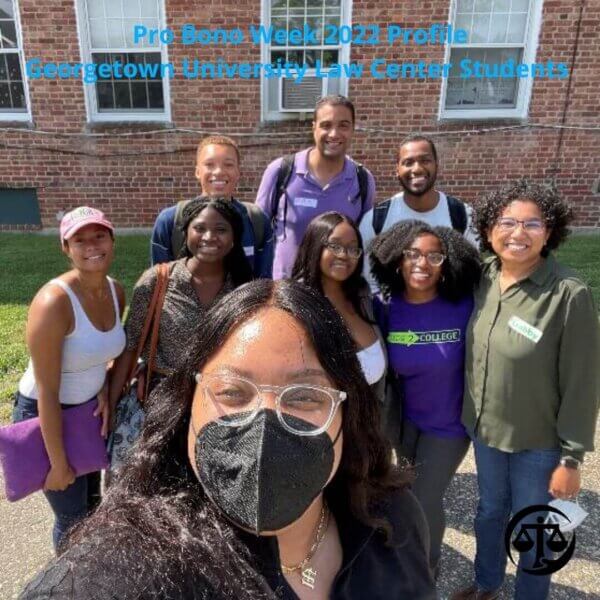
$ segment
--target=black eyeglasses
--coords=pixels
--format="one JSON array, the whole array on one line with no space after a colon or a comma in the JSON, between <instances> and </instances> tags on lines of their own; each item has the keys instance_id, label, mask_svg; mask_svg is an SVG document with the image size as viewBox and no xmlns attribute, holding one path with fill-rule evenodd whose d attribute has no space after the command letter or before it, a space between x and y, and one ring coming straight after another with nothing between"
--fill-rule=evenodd
<instances>
[{"instance_id":1,"label":"black eyeglasses","mask_svg":"<svg viewBox=\"0 0 600 600\"><path fill-rule=\"evenodd\" d=\"M437 252L430 252L423 254L420 250L413 248L405 249L402 253L405 259L410 261L411 263L415 264L422 258L420 257L425 257L426 261L433 267L437 267L441 266L444 261L446 257L443 253Z\"/></svg>"},{"instance_id":2,"label":"black eyeglasses","mask_svg":"<svg viewBox=\"0 0 600 600\"><path fill-rule=\"evenodd\" d=\"M337 243L330 243L328 242L324 245L337 257L341 257L345 255L352 259L358 259L362 254L362 249L358 247L350 246L352 247L347 247Z\"/></svg>"}]
</instances>

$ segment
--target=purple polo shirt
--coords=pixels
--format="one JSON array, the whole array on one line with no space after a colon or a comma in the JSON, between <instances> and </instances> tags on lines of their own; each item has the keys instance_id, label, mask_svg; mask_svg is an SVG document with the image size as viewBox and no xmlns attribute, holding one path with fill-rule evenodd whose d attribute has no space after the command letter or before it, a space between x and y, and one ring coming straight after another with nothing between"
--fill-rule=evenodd
<instances>
[{"instance_id":1,"label":"purple polo shirt","mask_svg":"<svg viewBox=\"0 0 600 600\"><path fill-rule=\"evenodd\" d=\"M393 296L389 305L387 344L389 365L402 378L404 394L403 416L422 431L444 437L466 436L466 432L461 422L461 414L464 388L465 332L473 307L473 299L469 296L454 304L439 297L422 304L411 304L398 296Z\"/></svg>"},{"instance_id":2,"label":"purple polo shirt","mask_svg":"<svg viewBox=\"0 0 600 600\"><path fill-rule=\"evenodd\" d=\"M308 154L312 147L295 154L294 167L286 191L287 198L282 197L279 203L276 222L273 279L290 278L298 248L310 221L321 214L330 211L337 211L351 218L358 224L362 217L373 205L375 194L375 182L372 174L368 172L369 187L365 204L361 207L358 179L356 172L356 163L350 158L346 156L343 171L323 187L311 176L308 166ZM256 202L270 219L273 217L271 203L273 190L283 158L278 158L270 164L264 172L257 196Z\"/></svg>"}]
</instances>

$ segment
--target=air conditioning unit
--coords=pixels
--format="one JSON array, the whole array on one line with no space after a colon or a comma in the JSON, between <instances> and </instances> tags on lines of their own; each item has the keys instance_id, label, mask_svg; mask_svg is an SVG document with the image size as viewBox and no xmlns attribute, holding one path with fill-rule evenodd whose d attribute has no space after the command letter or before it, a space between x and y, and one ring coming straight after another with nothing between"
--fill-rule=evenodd
<instances>
[{"instance_id":1,"label":"air conditioning unit","mask_svg":"<svg viewBox=\"0 0 600 600\"><path fill-rule=\"evenodd\" d=\"M299 83L295 83L297 77L288 77L284 76L280 78L279 99L279 110L282 112L312 112L318 99L327 94L327 78L316 77L316 75L307 73Z\"/></svg>"}]
</instances>

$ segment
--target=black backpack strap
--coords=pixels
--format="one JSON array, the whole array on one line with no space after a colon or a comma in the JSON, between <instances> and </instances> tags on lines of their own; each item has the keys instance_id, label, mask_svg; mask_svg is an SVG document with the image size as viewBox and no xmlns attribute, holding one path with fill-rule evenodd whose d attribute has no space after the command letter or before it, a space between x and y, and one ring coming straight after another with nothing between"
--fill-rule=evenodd
<instances>
[{"instance_id":1,"label":"black backpack strap","mask_svg":"<svg viewBox=\"0 0 600 600\"><path fill-rule=\"evenodd\" d=\"M379 235L383 228L391 203L391 198L382 202L377 203L373 208L372 223L373 230L375 235Z\"/></svg>"},{"instance_id":2,"label":"black backpack strap","mask_svg":"<svg viewBox=\"0 0 600 600\"><path fill-rule=\"evenodd\" d=\"M173 228L171 234L171 252L174 260L178 259L184 241L183 224L183 213L184 209L189 202L189 200L182 200L177 202Z\"/></svg>"},{"instance_id":3,"label":"black backpack strap","mask_svg":"<svg viewBox=\"0 0 600 600\"><path fill-rule=\"evenodd\" d=\"M451 196L446 196L447 200L450 217L453 228L463 234L464 234L467 228L467 213L465 204L456 198Z\"/></svg>"},{"instance_id":4,"label":"black backpack strap","mask_svg":"<svg viewBox=\"0 0 600 600\"><path fill-rule=\"evenodd\" d=\"M254 234L254 241L255 255L258 254L259 250L263 248L264 242L265 227L264 226L264 215L259 206L252 202L242 202L247 212L251 222Z\"/></svg>"},{"instance_id":5,"label":"black backpack strap","mask_svg":"<svg viewBox=\"0 0 600 600\"><path fill-rule=\"evenodd\" d=\"M367 200L368 194L369 182L367 169L360 163L356 163L356 171L359 188L359 192L361 203L361 216L362 214Z\"/></svg>"},{"instance_id":6,"label":"black backpack strap","mask_svg":"<svg viewBox=\"0 0 600 600\"><path fill-rule=\"evenodd\" d=\"M278 212L278 208L281 197L284 194L292 174L294 164L295 154L284 155L278 173L276 183L273 189L271 200L271 219L275 227Z\"/></svg>"}]
</instances>

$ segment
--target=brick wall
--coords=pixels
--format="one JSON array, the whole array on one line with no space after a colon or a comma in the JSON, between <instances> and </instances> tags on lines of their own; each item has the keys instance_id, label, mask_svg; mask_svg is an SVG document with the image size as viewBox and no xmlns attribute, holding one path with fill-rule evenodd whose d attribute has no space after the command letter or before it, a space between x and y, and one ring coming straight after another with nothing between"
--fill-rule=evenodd
<instances>
[{"instance_id":1,"label":"brick wall","mask_svg":"<svg viewBox=\"0 0 600 600\"><path fill-rule=\"evenodd\" d=\"M65 137L60 134L144 132L157 127L145 125L87 125L82 82L71 80L54 81L36 80L29 83L34 128L56 134L39 136L25 130L0 132L0 187L37 187L44 226L56 226L56 212L85 203L104 209L119 227L149 226L160 208L199 191L194 176L194 149L201 135L163 132L132 137ZM441 80L376 80L368 77L350 82L350 95L357 107L357 127L352 154L376 174L379 199L398 191L394 171L396 146L403 134L420 129L437 135L440 158L439 188L467 200L521 174L534 178L556 177L561 189L576 211L577 225L600 227L600 196L591 194L593 183L600 175L600 130L562 130L543 128L528 127L487 133L482 130L516 123L498 122L440 124L437 119ZM260 86L257 80L186 80L180 77L170 81L173 126L245 136L239 138L243 159L239 198L253 200L263 168L275 157L310 144L310 122L260 125ZM600 126L598 91L600 83L600 3L587 1L581 26L579 47L565 114L568 80L535 80L528 121L540 125L591 125ZM20 0L25 57L53 61L77 62L81 61L73 0ZM186 22L209 28L238 26L244 30L260 21L260 2L254 0L241 9L240 2L225 0L205 6L178 0L167 0L167 25L177 31ZM545 0L542 29L536 61L572 62L580 0ZM396 1L379 2L355 0L352 19L359 24L399 22L408 27L422 27L448 19L448 0L431 0L418 4ZM229 62L260 62L259 47L249 44L229 48L173 45L169 46L169 60L179 67L184 57L212 60L225 56ZM372 49L352 47L351 61L372 60L376 55L391 61L443 61L442 46L379 46ZM289 133L284 137L265 135L270 133Z\"/></svg>"}]
</instances>

